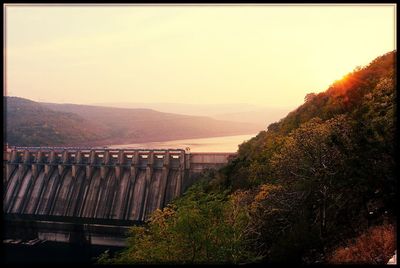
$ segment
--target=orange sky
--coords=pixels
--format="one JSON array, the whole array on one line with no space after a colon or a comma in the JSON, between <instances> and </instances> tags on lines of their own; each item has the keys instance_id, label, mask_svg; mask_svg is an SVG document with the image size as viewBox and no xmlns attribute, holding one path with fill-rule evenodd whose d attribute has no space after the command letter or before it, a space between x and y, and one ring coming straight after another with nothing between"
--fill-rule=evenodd
<instances>
[{"instance_id":1,"label":"orange sky","mask_svg":"<svg viewBox=\"0 0 400 268\"><path fill-rule=\"evenodd\" d=\"M246 103L264 106L299 106L307 93L323 91L333 82L360 65L365 65L378 56L395 49L395 5L226 5L212 6L178 5L170 6L160 5L86 6L6 5L6 52L7 95L23 97L39 101L81 103L124 102L162 102L206 104L211 103Z\"/></svg>"}]
</instances>

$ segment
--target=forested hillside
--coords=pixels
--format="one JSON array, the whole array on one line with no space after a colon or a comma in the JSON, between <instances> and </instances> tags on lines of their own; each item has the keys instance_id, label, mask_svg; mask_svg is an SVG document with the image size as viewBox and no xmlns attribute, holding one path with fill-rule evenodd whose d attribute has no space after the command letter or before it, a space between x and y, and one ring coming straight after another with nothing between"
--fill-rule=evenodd
<instances>
[{"instance_id":1,"label":"forested hillside","mask_svg":"<svg viewBox=\"0 0 400 268\"><path fill-rule=\"evenodd\" d=\"M130 247L112 259L105 253L98 261L105 263L247 263L255 262L308 264L313 263L335 263L384 264L393 256L396 245L395 239L396 221L395 209L396 195L395 158L395 65L396 51L377 58L367 66L357 69L332 84L324 93L306 95L304 104L278 122L271 124L268 129L240 146L237 157L224 170L204 174L204 180L191 188L184 195L162 211L156 211L146 226L132 228Z\"/></svg>"},{"instance_id":2,"label":"forested hillside","mask_svg":"<svg viewBox=\"0 0 400 268\"><path fill-rule=\"evenodd\" d=\"M149 109L134 109L68 104L41 103L15 97L5 97L6 130L6 140L10 145L27 146L77 146L104 146L114 144L134 143L172 140L190 138L198 138L255 133L260 129L257 125L251 124L217 120L207 117L164 113Z\"/></svg>"},{"instance_id":3,"label":"forested hillside","mask_svg":"<svg viewBox=\"0 0 400 268\"><path fill-rule=\"evenodd\" d=\"M74 113L89 121L94 122L106 129L108 140L116 144L154 141L171 140L189 138L197 138L230 135L255 133L260 129L257 125L251 124L217 120L204 116L193 116L169 113L164 113L150 109L137 109L94 106L84 105L43 103L44 106L56 111L63 112Z\"/></svg>"},{"instance_id":4,"label":"forested hillside","mask_svg":"<svg viewBox=\"0 0 400 268\"><path fill-rule=\"evenodd\" d=\"M5 97L5 104L4 108L6 122L4 130L5 134L5 140L9 145L30 146L42 146L75 144L79 144L91 140L97 140L106 138L105 129L100 126L73 113L62 112L54 111L43 106L39 103L22 98L12 97Z\"/></svg>"}]
</instances>

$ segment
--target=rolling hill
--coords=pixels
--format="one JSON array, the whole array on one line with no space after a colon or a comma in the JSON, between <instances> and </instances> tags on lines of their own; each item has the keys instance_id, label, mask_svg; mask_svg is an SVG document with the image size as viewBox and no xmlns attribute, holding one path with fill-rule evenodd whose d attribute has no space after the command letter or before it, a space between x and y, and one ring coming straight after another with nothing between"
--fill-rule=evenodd
<instances>
[{"instance_id":1,"label":"rolling hill","mask_svg":"<svg viewBox=\"0 0 400 268\"><path fill-rule=\"evenodd\" d=\"M135 109L106 107L85 105L42 103L16 97L6 97L6 140L10 145L29 146L103 146L116 144L173 140L178 139L212 137L229 135L250 134L260 130L259 126L249 123L242 123L218 120L203 116L192 116L168 113L164 113L149 109Z\"/></svg>"},{"instance_id":2,"label":"rolling hill","mask_svg":"<svg viewBox=\"0 0 400 268\"><path fill-rule=\"evenodd\" d=\"M258 125L260 129L264 129L268 125L287 115L294 107L286 106L288 107L269 107L258 105L254 105L243 103L223 104L225 103L217 104L193 104L171 103L97 103L99 104L92 104L96 106L101 106L123 108L145 108L167 113L181 114L197 116L207 116L217 120L223 120L243 123L244 122Z\"/></svg>"}]
</instances>

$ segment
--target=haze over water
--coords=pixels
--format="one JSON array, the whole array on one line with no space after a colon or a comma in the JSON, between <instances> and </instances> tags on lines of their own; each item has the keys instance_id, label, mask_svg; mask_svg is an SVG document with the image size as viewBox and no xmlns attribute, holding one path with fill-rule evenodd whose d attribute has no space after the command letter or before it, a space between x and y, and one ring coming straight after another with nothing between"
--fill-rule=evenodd
<instances>
[{"instance_id":1,"label":"haze over water","mask_svg":"<svg viewBox=\"0 0 400 268\"><path fill-rule=\"evenodd\" d=\"M250 139L257 134L251 134L249 135L240 135L217 137L210 138L188 139L176 140L156 142L142 143L129 144L115 145L110 145L109 148L140 149L138 148L155 149L185 149L188 147L190 148L190 152L236 152L240 144Z\"/></svg>"}]
</instances>

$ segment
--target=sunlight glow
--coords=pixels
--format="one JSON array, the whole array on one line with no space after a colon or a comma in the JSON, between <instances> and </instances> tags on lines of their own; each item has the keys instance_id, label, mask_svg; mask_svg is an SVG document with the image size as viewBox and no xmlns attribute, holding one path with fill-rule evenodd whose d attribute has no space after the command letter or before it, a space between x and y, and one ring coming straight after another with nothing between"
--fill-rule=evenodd
<instances>
[{"instance_id":1,"label":"sunlight glow","mask_svg":"<svg viewBox=\"0 0 400 268\"><path fill-rule=\"evenodd\" d=\"M357 66L366 64L376 57L395 49L395 5L291 5L177 6L84 6L60 5L54 6L6 5L6 95L25 97L37 101L84 103L109 102L144 102L207 103L246 103L267 106L298 106L307 93L324 91L333 82Z\"/></svg>"}]
</instances>

